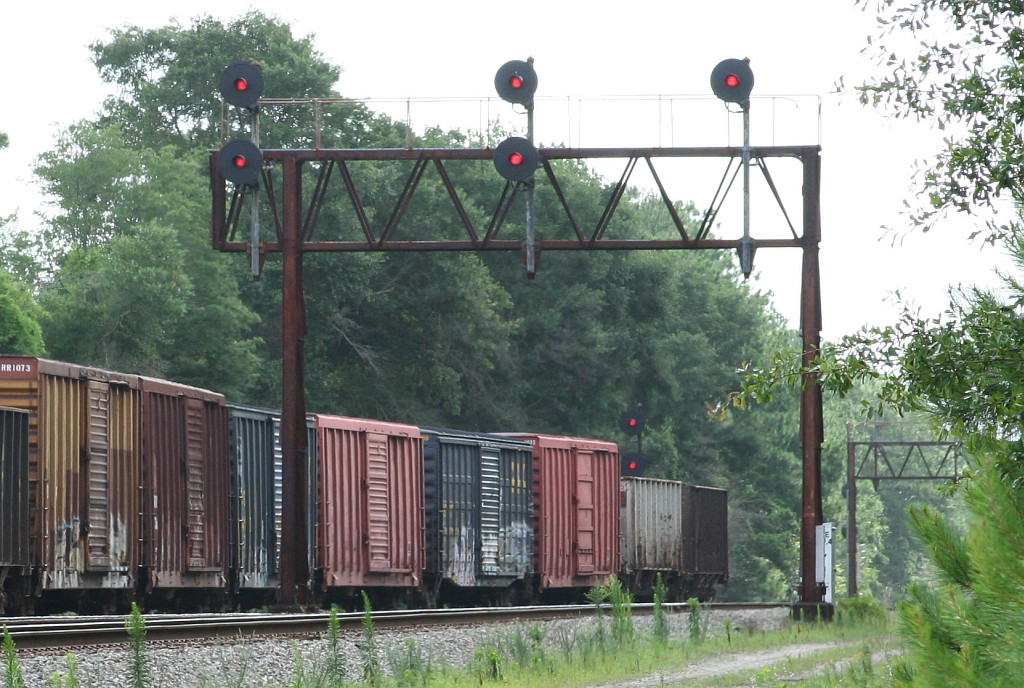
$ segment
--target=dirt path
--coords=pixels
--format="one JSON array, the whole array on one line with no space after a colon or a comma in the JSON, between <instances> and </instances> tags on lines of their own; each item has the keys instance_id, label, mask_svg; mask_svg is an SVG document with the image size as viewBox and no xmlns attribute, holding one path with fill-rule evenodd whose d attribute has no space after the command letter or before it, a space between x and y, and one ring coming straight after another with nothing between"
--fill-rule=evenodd
<instances>
[{"instance_id":1,"label":"dirt path","mask_svg":"<svg viewBox=\"0 0 1024 688\"><path fill-rule=\"evenodd\" d=\"M777 664L789 658L804 656L846 645L841 643L807 643L809 644L792 645L755 652L724 655L710 658L696 662L681 670L669 673L659 673L649 676L611 684L592 685L586 688L661 688L686 681L714 678L745 671L754 671Z\"/></svg>"}]
</instances>

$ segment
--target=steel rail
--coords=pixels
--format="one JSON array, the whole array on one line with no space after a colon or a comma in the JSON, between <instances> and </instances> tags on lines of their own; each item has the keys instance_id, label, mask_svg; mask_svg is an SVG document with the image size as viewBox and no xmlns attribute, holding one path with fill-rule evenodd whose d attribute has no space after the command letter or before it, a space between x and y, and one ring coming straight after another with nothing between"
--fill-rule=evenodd
<instances>
[{"instance_id":1,"label":"steel rail","mask_svg":"<svg viewBox=\"0 0 1024 688\"><path fill-rule=\"evenodd\" d=\"M319 635L328 632L331 614L324 612L287 614L143 615L146 640L158 642L248 638L281 635ZM129 617L113 615L78 617L14 617L3 619L2 624L18 649L50 649L128 644L130 640L126 625ZM372 612L373 625L379 629L448 625L479 625L520 620L552 620L592 617L598 608L593 605L563 605L559 606L408 610ZM703 610L767 610L783 608L789 605L777 604L715 603L700 605ZM340 630L349 631L361 629L366 617L362 612L337 613ZM670 613L690 613L691 607L685 603L668 603L663 606ZM634 615L649 615L653 613L653 604L633 604ZM601 607L602 613L608 613L608 607Z\"/></svg>"}]
</instances>

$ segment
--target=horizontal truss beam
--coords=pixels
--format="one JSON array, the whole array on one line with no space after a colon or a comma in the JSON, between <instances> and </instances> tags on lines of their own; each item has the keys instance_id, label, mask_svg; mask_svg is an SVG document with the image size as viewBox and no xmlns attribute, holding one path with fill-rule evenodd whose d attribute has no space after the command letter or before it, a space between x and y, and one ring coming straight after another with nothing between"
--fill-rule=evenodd
<instances>
[{"instance_id":1,"label":"horizontal truss beam","mask_svg":"<svg viewBox=\"0 0 1024 688\"><path fill-rule=\"evenodd\" d=\"M447 171L446 162L491 160L493 149L265 149L262 193L266 194L277 240L260 241L260 254L281 252L281 219L271 170L276 167L297 169L306 163L322 163L306 209L300 251L351 252L521 251L523 240L500 238L500 230L515 198L526 182L507 182L486 228L475 228ZM575 238L535 240L539 251L601 250L655 250L736 249L740 240L708 239L707 235L729 187L733 160L742 157L741 147L699 147L687 148L540 148L538 177L544 176L555 191ZM654 165L655 158L725 158L730 160L718 194L705 213L699 229L692 237L676 211L676 199L669 197ZM645 160L679 236L654 239L609 239L603 236L639 160ZM627 162L594 231L587 231L578 223L550 161L623 158ZM393 238L420 182L428 168L434 167L450 198L465 236L459 239L407 240ZM413 161L414 167L384 228L373 228L348 164L361 161ZM214 247L225 252L247 252L253 249L251 241L235 240L244 195L253 190L228 190L226 182L217 171L218 150L210 153L212 193L211 238ZM330 179L336 172L340 177L365 239L361 240L318 240L314 235ZM767 158L796 158L805 162L820 155L818 146L790 146L782 147L751 147L751 161L761 170L781 207L781 202L765 164ZM789 236L753 240L753 248L802 247L805 240L790 226Z\"/></svg>"},{"instance_id":2,"label":"horizontal truss beam","mask_svg":"<svg viewBox=\"0 0 1024 688\"><path fill-rule=\"evenodd\" d=\"M849 449L853 470L853 478L859 480L870 480L876 483L882 480L956 480L963 474L960 443L928 441L869 441L865 442L849 442Z\"/></svg>"}]
</instances>

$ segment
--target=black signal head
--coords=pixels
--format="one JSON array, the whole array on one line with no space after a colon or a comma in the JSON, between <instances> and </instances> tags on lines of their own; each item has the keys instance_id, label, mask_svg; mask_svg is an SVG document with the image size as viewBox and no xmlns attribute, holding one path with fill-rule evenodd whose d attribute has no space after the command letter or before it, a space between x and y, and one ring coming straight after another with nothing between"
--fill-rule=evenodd
<instances>
[{"instance_id":1,"label":"black signal head","mask_svg":"<svg viewBox=\"0 0 1024 688\"><path fill-rule=\"evenodd\" d=\"M517 60L513 60L504 64L497 72L495 78L495 88L500 97L509 102L525 105L531 104L538 85L538 78L531 62Z\"/></svg>"}]
</instances>

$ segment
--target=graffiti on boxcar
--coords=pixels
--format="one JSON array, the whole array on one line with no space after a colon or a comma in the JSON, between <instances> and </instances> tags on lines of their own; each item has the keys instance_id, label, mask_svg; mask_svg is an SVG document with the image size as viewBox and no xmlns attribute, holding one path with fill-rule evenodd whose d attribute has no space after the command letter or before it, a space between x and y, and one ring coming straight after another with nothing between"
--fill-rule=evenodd
<instances>
[{"instance_id":1,"label":"graffiti on boxcar","mask_svg":"<svg viewBox=\"0 0 1024 688\"><path fill-rule=\"evenodd\" d=\"M54 569L51 573L55 587L61 588L69 586L77 587L80 574L82 570L82 563L81 550L79 546L82 536L81 520L77 517L73 517L71 523L63 523L57 526L54 541Z\"/></svg>"},{"instance_id":2,"label":"graffiti on boxcar","mask_svg":"<svg viewBox=\"0 0 1024 688\"><path fill-rule=\"evenodd\" d=\"M127 524L118 516L111 514L109 519L108 528L109 558L111 568L129 566L130 533Z\"/></svg>"},{"instance_id":3,"label":"graffiti on boxcar","mask_svg":"<svg viewBox=\"0 0 1024 688\"><path fill-rule=\"evenodd\" d=\"M449 567L448 576L456 585L467 586L475 585L476 580L475 561L475 542L476 538L475 529L462 524L457 532L450 532L447 539Z\"/></svg>"},{"instance_id":4,"label":"graffiti on boxcar","mask_svg":"<svg viewBox=\"0 0 1024 688\"><path fill-rule=\"evenodd\" d=\"M533 535L532 524L526 521L517 521L503 528L499 538L498 561L502 562L505 570L516 574L525 573L529 570L532 555Z\"/></svg>"}]
</instances>

